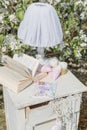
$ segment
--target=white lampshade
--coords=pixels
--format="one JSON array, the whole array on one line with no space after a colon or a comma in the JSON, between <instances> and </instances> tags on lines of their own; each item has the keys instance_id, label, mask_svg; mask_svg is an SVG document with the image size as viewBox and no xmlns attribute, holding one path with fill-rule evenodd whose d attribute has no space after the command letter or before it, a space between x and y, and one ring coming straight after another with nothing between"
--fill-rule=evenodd
<instances>
[{"instance_id":1,"label":"white lampshade","mask_svg":"<svg viewBox=\"0 0 87 130\"><path fill-rule=\"evenodd\" d=\"M34 3L29 6L25 13L24 18L19 27L18 32L18 38L20 38L23 42L25 44L36 47L51 47L61 43L62 41L63 35L61 27L60 21L56 12L56 11L50 4L46 3L36 2L38 3Z\"/></svg>"}]
</instances>

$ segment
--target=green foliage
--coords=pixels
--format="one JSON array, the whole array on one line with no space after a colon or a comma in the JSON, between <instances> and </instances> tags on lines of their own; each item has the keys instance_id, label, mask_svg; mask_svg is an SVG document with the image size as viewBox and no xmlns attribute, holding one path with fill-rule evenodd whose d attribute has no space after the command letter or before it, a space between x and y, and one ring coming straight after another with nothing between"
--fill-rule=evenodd
<instances>
[{"instance_id":1,"label":"green foliage","mask_svg":"<svg viewBox=\"0 0 87 130\"><path fill-rule=\"evenodd\" d=\"M60 2L57 2L57 0L55 0L54 3L56 2L55 8L57 12L60 19L64 35L63 40L64 46L63 44L62 49L59 45L53 48L50 48L51 52L57 52L60 54L59 58L64 60L65 59L69 58L67 57L72 57L75 59L81 59L87 52L87 7L87 0L60 0ZM17 32L19 25L22 20L24 16L24 14L27 8L33 1L33 0L4 0L0 1L0 41L0 54L5 54L12 55L15 53L24 52L28 49L27 48L31 51L31 47L30 47L23 45L19 39L17 39ZM38 0L34 0L34 2L36 1Z\"/></svg>"},{"instance_id":2,"label":"green foliage","mask_svg":"<svg viewBox=\"0 0 87 130\"><path fill-rule=\"evenodd\" d=\"M87 29L86 25L83 29L83 25L87 24L87 0L85 1L86 0L81 1L77 0L61 0L61 2L56 5L56 9L61 21L64 35L64 40L65 46L62 53L62 51L60 51L61 56L60 57L62 56L63 59L69 57L73 57L74 59L78 59L83 58L81 57L85 54L83 53L87 53L87 50L85 51L82 50L87 49L86 46L87 48Z\"/></svg>"}]
</instances>

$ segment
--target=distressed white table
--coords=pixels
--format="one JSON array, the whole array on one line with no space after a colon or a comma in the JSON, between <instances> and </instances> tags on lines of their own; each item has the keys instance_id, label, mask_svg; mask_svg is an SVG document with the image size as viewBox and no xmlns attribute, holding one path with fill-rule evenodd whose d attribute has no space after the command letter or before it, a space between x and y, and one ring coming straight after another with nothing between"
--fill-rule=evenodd
<instances>
[{"instance_id":1,"label":"distressed white table","mask_svg":"<svg viewBox=\"0 0 87 130\"><path fill-rule=\"evenodd\" d=\"M87 89L73 74L69 71L68 70L67 74L60 76L57 80L57 87L55 96L55 102L51 100L54 100L51 96L51 98L47 97L42 98L42 97L35 98L33 94L34 94L34 90L36 86L35 84L32 85L27 88L23 91L18 94L15 93L11 91L4 87L3 90L4 95L5 111L6 116L7 130L51 130L52 127L55 123L56 117L60 115L54 111L52 110L55 108L52 108L53 105L57 107L58 110L56 111L60 112L61 110L62 114L61 113L62 117L61 118L63 122L62 130L78 130L78 124L80 107L82 92L87 91ZM68 117L64 117L67 115L69 115ZM51 101L51 106L50 104ZM71 119L66 119L69 118Z\"/></svg>"}]
</instances>

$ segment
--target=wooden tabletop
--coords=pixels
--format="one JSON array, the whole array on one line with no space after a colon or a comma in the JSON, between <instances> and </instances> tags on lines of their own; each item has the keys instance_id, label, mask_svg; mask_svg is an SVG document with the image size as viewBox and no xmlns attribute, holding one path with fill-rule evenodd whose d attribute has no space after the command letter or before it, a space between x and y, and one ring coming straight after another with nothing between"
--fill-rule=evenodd
<instances>
[{"instance_id":1,"label":"wooden tabletop","mask_svg":"<svg viewBox=\"0 0 87 130\"><path fill-rule=\"evenodd\" d=\"M37 87L36 84L32 84L32 85L28 87L21 92L17 94L11 91L4 87L4 92L5 90L7 94L8 93L13 103L17 109L21 109L27 106L29 106L42 103L48 101L53 100L54 97L45 97L41 96L40 98L40 96L38 97L34 96L36 88ZM74 94L82 93L83 92L87 91L87 87L80 82L69 70L65 75L61 75L55 82L57 82L57 86L55 96L57 98L59 98L67 96Z\"/></svg>"}]
</instances>

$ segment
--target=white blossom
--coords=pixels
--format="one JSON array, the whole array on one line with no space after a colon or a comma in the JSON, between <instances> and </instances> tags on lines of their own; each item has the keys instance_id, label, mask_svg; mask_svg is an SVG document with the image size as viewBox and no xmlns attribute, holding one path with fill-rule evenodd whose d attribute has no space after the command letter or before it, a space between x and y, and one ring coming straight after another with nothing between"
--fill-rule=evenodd
<instances>
[{"instance_id":1,"label":"white blossom","mask_svg":"<svg viewBox=\"0 0 87 130\"><path fill-rule=\"evenodd\" d=\"M15 3L17 3L17 0L14 0Z\"/></svg>"},{"instance_id":2,"label":"white blossom","mask_svg":"<svg viewBox=\"0 0 87 130\"><path fill-rule=\"evenodd\" d=\"M66 47L65 43L62 41L62 43L60 45L60 50L63 50L64 47Z\"/></svg>"},{"instance_id":3,"label":"white blossom","mask_svg":"<svg viewBox=\"0 0 87 130\"><path fill-rule=\"evenodd\" d=\"M7 35L4 40L5 44L8 44L10 40L10 37Z\"/></svg>"},{"instance_id":4,"label":"white blossom","mask_svg":"<svg viewBox=\"0 0 87 130\"><path fill-rule=\"evenodd\" d=\"M55 0L54 3L54 5L56 5L62 0Z\"/></svg>"},{"instance_id":5,"label":"white blossom","mask_svg":"<svg viewBox=\"0 0 87 130\"><path fill-rule=\"evenodd\" d=\"M11 14L9 17L10 21L13 21L15 18L15 14Z\"/></svg>"},{"instance_id":6,"label":"white blossom","mask_svg":"<svg viewBox=\"0 0 87 130\"><path fill-rule=\"evenodd\" d=\"M70 32L69 31L65 31L65 34L70 34Z\"/></svg>"},{"instance_id":7,"label":"white blossom","mask_svg":"<svg viewBox=\"0 0 87 130\"><path fill-rule=\"evenodd\" d=\"M64 2L60 4L62 5L61 6L65 8L66 7L66 3Z\"/></svg>"},{"instance_id":8,"label":"white blossom","mask_svg":"<svg viewBox=\"0 0 87 130\"><path fill-rule=\"evenodd\" d=\"M21 45L19 40L16 40L16 37L14 35L10 34L6 36L4 42L7 48L9 47L11 51L20 49L22 45L22 43ZM3 49L4 51L4 48Z\"/></svg>"},{"instance_id":9,"label":"white blossom","mask_svg":"<svg viewBox=\"0 0 87 130\"><path fill-rule=\"evenodd\" d=\"M81 31L78 33L83 34L84 33L83 30L79 30Z\"/></svg>"},{"instance_id":10,"label":"white blossom","mask_svg":"<svg viewBox=\"0 0 87 130\"><path fill-rule=\"evenodd\" d=\"M81 40L84 40L86 38L86 34L82 34L84 35L81 35L80 39L81 37Z\"/></svg>"},{"instance_id":11,"label":"white blossom","mask_svg":"<svg viewBox=\"0 0 87 130\"><path fill-rule=\"evenodd\" d=\"M2 47L2 49L3 54L6 50L6 46Z\"/></svg>"},{"instance_id":12,"label":"white blossom","mask_svg":"<svg viewBox=\"0 0 87 130\"><path fill-rule=\"evenodd\" d=\"M7 0L4 1L6 5L9 5L9 1Z\"/></svg>"},{"instance_id":13,"label":"white blossom","mask_svg":"<svg viewBox=\"0 0 87 130\"><path fill-rule=\"evenodd\" d=\"M87 35L82 31L84 30L80 30L80 39L85 42L87 42Z\"/></svg>"},{"instance_id":14,"label":"white blossom","mask_svg":"<svg viewBox=\"0 0 87 130\"><path fill-rule=\"evenodd\" d=\"M54 3L55 6L57 3L59 3L61 0L47 0L47 2L49 2L51 4ZM40 0L41 1L41 0ZM42 1L43 1L43 0Z\"/></svg>"},{"instance_id":15,"label":"white blossom","mask_svg":"<svg viewBox=\"0 0 87 130\"><path fill-rule=\"evenodd\" d=\"M15 42L11 42L10 45L11 50L14 50L16 47L16 43Z\"/></svg>"},{"instance_id":16,"label":"white blossom","mask_svg":"<svg viewBox=\"0 0 87 130\"><path fill-rule=\"evenodd\" d=\"M85 37L84 41L87 42L87 37Z\"/></svg>"},{"instance_id":17,"label":"white blossom","mask_svg":"<svg viewBox=\"0 0 87 130\"><path fill-rule=\"evenodd\" d=\"M80 46L82 47L86 47L87 45L86 43L81 43Z\"/></svg>"},{"instance_id":18,"label":"white blossom","mask_svg":"<svg viewBox=\"0 0 87 130\"><path fill-rule=\"evenodd\" d=\"M85 0L84 3L84 7L87 6L87 0Z\"/></svg>"},{"instance_id":19,"label":"white blossom","mask_svg":"<svg viewBox=\"0 0 87 130\"><path fill-rule=\"evenodd\" d=\"M87 14L87 7L85 5L84 9L86 16Z\"/></svg>"},{"instance_id":20,"label":"white blossom","mask_svg":"<svg viewBox=\"0 0 87 130\"><path fill-rule=\"evenodd\" d=\"M82 56L79 50L78 49L76 56L78 58L80 58Z\"/></svg>"},{"instance_id":21,"label":"white blossom","mask_svg":"<svg viewBox=\"0 0 87 130\"><path fill-rule=\"evenodd\" d=\"M2 13L0 16L0 23L3 23L3 17L4 17Z\"/></svg>"},{"instance_id":22,"label":"white blossom","mask_svg":"<svg viewBox=\"0 0 87 130\"><path fill-rule=\"evenodd\" d=\"M85 17L85 12L82 12L80 15L81 19L83 20Z\"/></svg>"},{"instance_id":23,"label":"white blossom","mask_svg":"<svg viewBox=\"0 0 87 130\"><path fill-rule=\"evenodd\" d=\"M78 40L80 38L77 36L72 39L74 40Z\"/></svg>"},{"instance_id":24,"label":"white blossom","mask_svg":"<svg viewBox=\"0 0 87 130\"><path fill-rule=\"evenodd\" d=\"M4 27L1 25L0 29L0 33L1 33Z\"/></svg>"},{"instance_id":25,"label":"white blossom","mask_svg":"<svg viewBox=\"0 0 87 130\"><path fill-rule=\"evenodd\" d=\"M19 48L19 46L17 45L15 45L15 50L18 50Z\"/></svg>"},{"instance_id":26,"label":"white blossom","mask_svg":"<svg viewBox=\"0 0 87 130\"><path fill-rule=\"evenodd\" d=\"M75 2L76 7L77 5L81 5L82 4L83 5L84 4L83 1L80 0L78 1Z\"/></svg>"}]
</instances>

